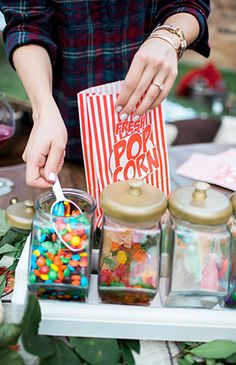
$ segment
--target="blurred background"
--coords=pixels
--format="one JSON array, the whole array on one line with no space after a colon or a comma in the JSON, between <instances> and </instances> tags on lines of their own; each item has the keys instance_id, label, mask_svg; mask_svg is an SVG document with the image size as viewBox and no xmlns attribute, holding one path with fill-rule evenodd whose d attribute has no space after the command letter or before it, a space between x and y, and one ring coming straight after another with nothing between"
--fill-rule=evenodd
<instances>
[{"instance_id":1,"label":"blurred background","mask_svg":"<svg viewBox=\"0 0 236 365\"><path fill-rule=\"evenodd\" d=\"M209 26L211 53L210 58L206 59L192 51L187 51L179 66L179 74L171 93L168 98L163 104L164 117L166 124L167 141L169 145L213 142L218 143L236 143L236 21L236 0L211 0L212 11L208 22ZM32 126L31 111L25 92L18 77L7 61L3 44L1 32L4 26L4 19L0 12L0 90L7 95L14 110L16 121L16 133L0 150L0 165L21 163L21 156Z\"/></svg>"}]
</instances>

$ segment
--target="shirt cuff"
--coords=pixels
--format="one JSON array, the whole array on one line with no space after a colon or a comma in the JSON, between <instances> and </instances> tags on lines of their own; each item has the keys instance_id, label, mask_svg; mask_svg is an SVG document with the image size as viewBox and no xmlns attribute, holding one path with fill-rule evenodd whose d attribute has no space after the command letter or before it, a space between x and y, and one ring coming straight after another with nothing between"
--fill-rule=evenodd
<instances>
[{"instance_id":1,"label":"shirt cuff","mask_svg":"<svg viewBox=\"0 0 236 365\"><path fill-rule=\"evenodd\" d=\"M208 42L209 35L208 32L208 27L205 15L199 11L195 9L187 8L182 7L181 10L179 8L177 13L176 10L177 9L173 9L168 12L168 14L158 14L158 16L157 21L159 17L161 20L160 24L163 24L166 20L169 17L178 13L187 13L193 15L197 20L199 24L200 29L199 34L196 40L186 48L191 49L199 53L205 57L209 57L210 53L210 48Z\"/></svg>"}]
</instances>

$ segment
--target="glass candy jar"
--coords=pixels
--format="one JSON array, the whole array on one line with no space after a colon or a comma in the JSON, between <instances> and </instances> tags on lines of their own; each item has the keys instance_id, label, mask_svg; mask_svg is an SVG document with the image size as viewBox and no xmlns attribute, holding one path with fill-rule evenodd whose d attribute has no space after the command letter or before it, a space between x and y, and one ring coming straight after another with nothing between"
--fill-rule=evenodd
<instances>
[{"instance_id":1,"label":"glass candy jar","mask_svg":"<svg viewBox=\"0 0 236 365\"><path fill-rule=\"evenodd\" d=\"M171 216L173 236L169 273L170 274L165 287L167 292L161 293L162 302L164 306L171 307L183 307L212 308L228 292L231 251L231 236L226 224L232 213L232 205L229 199L223 194L211 188L209 184L202 182L194 182L192 187L179 188L172 192L169 198L169 208Z\"/></svg>"},{"instance_id":2,"label":"glass candy jar","mask_svg":"<svg viewBox=\"0 0 236 365\"><path fill-rule=\"evenodd\" d=\"M49 192L43 194L36 200L35 207L36 213L33 221L31 237L31 248L29 268L29 278L28 283L30 291L35 292L38 297L49 299L56 299L80 301L86 301L88 293L89 285L92 241L94 232L94 213L96 206L95 200L87 193L76 189L63 189L63 193L67 199L74 202L82 210L82 214L76 215L67 212L62 216L55 216L50 213L51 207L55 201L55 197L53 193Z\"/></svg>"},{"instance_id":3,"label":"glass candy jar","mask_svg":"<svg viewBox=\"0 0 236 365\"><path fill-rule=\"evenodd\" d=\"M236 309L236 193L234 193L231 199L233 206L233 215L228 223L232 236L232 246L231 265L230 284L230 288L229 293L224 299L222 302L224 306Z\"/></svg>"},{"instance_id":4,"label":"glass candy jar","mask_svg":"<svg viewBox=\"0 0 236 365\"><path fill-rule=\"evenodd\" d=\"M167 207L167 201L164 194L158 189L137 179L132 179L125 182L120 182L114 183L106 187L101 195L101 206L104 212L104 218L101 237L102 241L100 250L99 269L99 293L101 301L105 303L112 303L145 305L149 304L156 294L158 289L160 246L160 219Z\"/></svg>"}]
</instances>

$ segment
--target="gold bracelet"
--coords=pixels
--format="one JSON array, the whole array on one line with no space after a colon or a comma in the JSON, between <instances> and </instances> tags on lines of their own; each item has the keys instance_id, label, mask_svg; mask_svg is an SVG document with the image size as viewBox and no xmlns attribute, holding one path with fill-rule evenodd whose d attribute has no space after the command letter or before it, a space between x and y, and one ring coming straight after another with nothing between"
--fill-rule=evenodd
<instances>
[{"instance_id":1,"label":"gold bracelet","mask_svg":"<svg viewBox=\"0 0 236 365\"><path fill-rule=\"evenodd\" d=\"M157 38L161 39L167 42L174 48L176 52L177 58L179 61L178 56L178 49L174 44L171 39L170 39L167 37L157 34L153 35L155 34L152 35L152 33L147 39L147 40Z\"/></svg>"},{"instance_id":2,"label":"gold bracelet","mask_svg":"<svg viewBox=\"0 0 236 365\"><path fill-rule=\"evenodd\" d=\"M181 28L171 25L159 25L161 26L157 26L152 32L150 36L154 35L157 30L162 30L160 29L166 30L173 34L177 35L177 36L180 40L180 45L177 51L178 62L181 59L187 47L187 45L183 30Z\"/></svg>"}]
</instances>

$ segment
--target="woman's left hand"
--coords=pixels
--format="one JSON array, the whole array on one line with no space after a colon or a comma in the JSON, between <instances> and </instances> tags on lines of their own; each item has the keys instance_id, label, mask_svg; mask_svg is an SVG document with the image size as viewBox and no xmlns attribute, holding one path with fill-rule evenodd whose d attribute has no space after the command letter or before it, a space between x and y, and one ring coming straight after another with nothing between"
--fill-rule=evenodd
<instances>
[{"instance_id":1,"label":"woman's left hand","mask_svg":"<svg viewBox=\"0 0 236 365\"><path fill-rule=\"evenodd\" d=\"M132 62L126 77L122 84L120 96L117 99L115 107L120 116L120 120L126 120L130 114L133 121L137 121L145 112L158 106L169 93L176 78L178 70L177 55L175 49L170 44L163 40L158 38L153 38L145 41L133 58Z\"/></svg>"}]
</instances>

